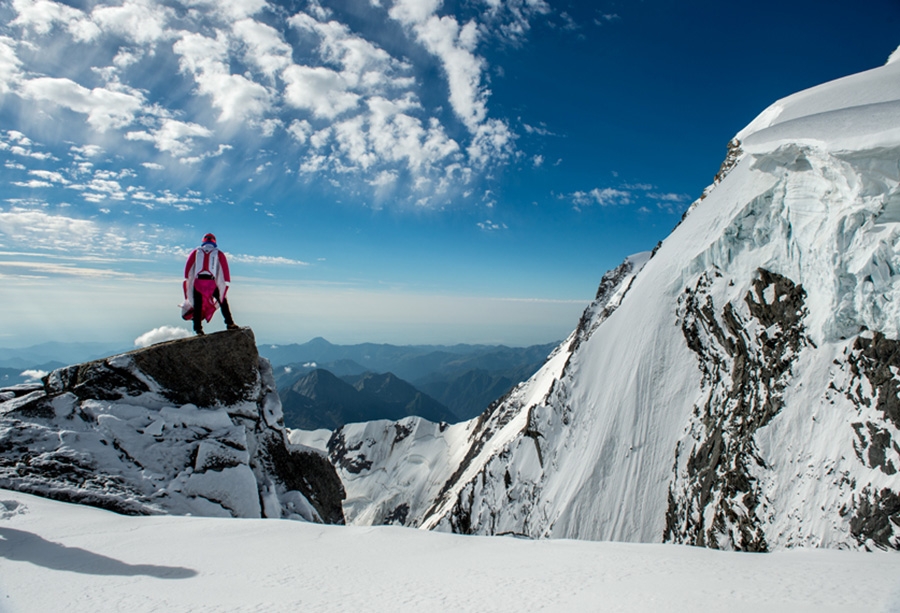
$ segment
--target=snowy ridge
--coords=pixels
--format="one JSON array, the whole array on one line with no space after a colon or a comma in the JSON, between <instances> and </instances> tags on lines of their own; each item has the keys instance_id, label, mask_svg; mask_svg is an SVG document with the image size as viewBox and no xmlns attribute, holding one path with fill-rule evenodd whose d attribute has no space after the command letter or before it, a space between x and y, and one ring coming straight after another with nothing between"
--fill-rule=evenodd
<instances>
[{"instance_id":1,"label":"snowy ridge","mask_svg":"<svg viewBox=\"0 0 900 613\"><path fill-rule=\"evenodd\" d=\"M0 484L4 487L131 514L182 514L229 517L284 517L320 521L340 521L340 486L330 466L319 453L287 442L280 404L269 362L258 357L251 330L246 329L162 344L95 362L67 367L50 373L42 384L0 390Z\"/></svg>"},{"instance_id":2,"label":"snowy ridge","mask_svg":"<svg viewBox=\"0 0 900 613\"><path fill-rule=\"evenodd\" d=\"M900 281L900 63L892 61L882 67L807 90L776 102L736 136L717 179L650 259L644 256L609 273L575 332L536 375L474 421L443 433L442 455L452 472L423 517L411 510L403 524L460 532L652 542L663 540L719 548L764 551L790 546L900 549L900 343ZM391 449L382 444L380 455L356 475L353 489L358 500L373 496L367 475L383 470L378 482L390 483ZM343 443L350 448L360 441L347 431ZM356 517L378 520L361 510ZM404 499L399 485L392 499Z\"/></svg>"},{"instance_id":3,"label":"snowy ridge","mask_svg":"<svg viewBox=\"0 0 900 613\"><path fill-rule=\"evenodd\" d=\"M627 259L621 266L604 276L595 300L585 311L578 329L548 357L546 364L529 380L519 385L475 420L450 426L434 424L416 417L396 422L375 422L348 425L335 432L327 446L332 461L338 469L347 492L344 511L348 523L362 524L396 523L429 528L441 522L443 516L450 513L462 487L484 470L484 465L499 456L505 457L510 446L523 445L537 454L541 444L535 442L530 420L532 408L546 401L575 351L617 308L638 271L650 259L648 252ZM304 433L292 432L292 440L303 441Z\"/></svg>"}]
</instances>

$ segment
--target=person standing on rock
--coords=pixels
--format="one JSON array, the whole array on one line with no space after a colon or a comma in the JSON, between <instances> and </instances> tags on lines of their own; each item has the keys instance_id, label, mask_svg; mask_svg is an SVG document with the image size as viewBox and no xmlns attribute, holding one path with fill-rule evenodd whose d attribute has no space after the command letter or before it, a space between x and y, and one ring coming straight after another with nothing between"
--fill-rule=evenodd
<instances>
[{"instance_id":1,"label":"person standing on rock","mask_svg":"<svg viewBox=\"0 0 900 613\"><path fill-rule=\"evenodd\" d=\"M191 252L186 262L184 275L185 279L183 285L185 300L182 306L182 316L184 320L192 320L194 332L198 335L203 335L202 323L204 318L209 323L217 308L221 307L227 329L231 330L240 328L234 323L227 300L227 293L230 281L230 274L226 255L217 248L216 237L211 232L203 236L202 245Z\"/></svg>"}]
</instances>

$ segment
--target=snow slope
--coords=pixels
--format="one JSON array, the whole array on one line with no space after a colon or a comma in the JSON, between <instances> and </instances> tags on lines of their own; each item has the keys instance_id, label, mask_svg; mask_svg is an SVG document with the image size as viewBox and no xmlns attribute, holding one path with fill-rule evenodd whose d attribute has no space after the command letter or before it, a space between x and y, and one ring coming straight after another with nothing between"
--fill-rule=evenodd
<instances>
[{"instance_id":1,"label":"snow slope","mask_svg":"<svg viewBox=\"0 0 900 613\"><path fill-rule=\"evenodd\" d=\"M830 551L791 551L764 555L720 552L681 546L467 537L392 527L370 528L259 520L164 516L128 517L85 506L62 503L0 489L0 613L66 610L70 613L104 611L154 612L419 611L477 610L495 612L533 610L566 611L745 611L796 612L866 611L884 613L900 611L900 556Z\"/></svg>"},{"instance_id":2,"label":"snow slope","mask_svg":"<svg viewBox=\"0 0 900 613\"><path fill-rule=\"evenodd\" d=\"M395 508L416 498L402 524L474 534L519 533L527 536L653 542L663 540L721 548L762 551L798 546L900 549L900 341L900 252L900 61L816 87L778 101L738 134L715 182L650 258L633 258L608 275L575 332L532 379L478 419L446 433L439 458L423 448L424 466L449 461L449 470L416 478L392 479L416 447L395 447L369 425L341 430L342 446L330 450L337 465L351 448L360 471L342 475L358 521L378 523L385 515L359 505L358 500L381 506L386 482ZM408 483L412 495L399 492Z\"/></svg>"}]
</instances>

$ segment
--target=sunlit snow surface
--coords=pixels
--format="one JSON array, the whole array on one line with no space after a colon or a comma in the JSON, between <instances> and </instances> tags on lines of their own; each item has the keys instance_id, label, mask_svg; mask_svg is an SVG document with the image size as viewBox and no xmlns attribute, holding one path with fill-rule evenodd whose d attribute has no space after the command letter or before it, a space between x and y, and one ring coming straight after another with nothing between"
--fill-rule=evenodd
<instances>
[{"instance_id":1,"label":"sunlit snow surface","mask_svg":"<svg viewBox=\"0 0 900 613\"><path fill-rule=\"evenodd\" d=\"M395 527L372 528L327 526L302 522L162 516L127 517L83 506L65 504L0 489L0 610L5 613L126 611L130 612L399 611L767 611L873 611L900 611L900 555L817 550L756 554L729 553L679 546L461 536Z\"/></svg>"}]
</instances>

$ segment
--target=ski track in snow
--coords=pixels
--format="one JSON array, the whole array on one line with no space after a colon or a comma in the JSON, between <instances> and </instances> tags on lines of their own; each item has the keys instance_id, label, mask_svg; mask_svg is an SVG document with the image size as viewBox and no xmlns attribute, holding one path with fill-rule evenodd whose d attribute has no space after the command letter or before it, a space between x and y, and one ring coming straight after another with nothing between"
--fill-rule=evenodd
<instances>
[{"instance_id":1,"label":"ski track in snow","mask_svg":"<svg viewBox=\"0 0 900 613\"><path fill-rule=\"evenodd\" d=\"M344 527L285 521L160 516L127 517L96 509L0 490L0 610L4 613L62 610L73 613L101 611L166 612L358 611L571 611L575 610L632 611L900 611L900 556L888 553L865 553L827 550L797 550L766 554L729 553L683 546L462 536L396 527Z\"/></svg>"}]
</instances>

